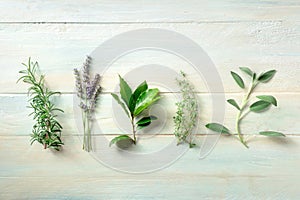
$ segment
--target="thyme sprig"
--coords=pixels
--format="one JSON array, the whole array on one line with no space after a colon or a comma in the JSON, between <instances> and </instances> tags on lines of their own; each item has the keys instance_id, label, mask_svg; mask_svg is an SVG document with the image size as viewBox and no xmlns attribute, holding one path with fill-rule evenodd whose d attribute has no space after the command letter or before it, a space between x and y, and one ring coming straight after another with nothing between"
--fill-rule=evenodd
<instances>
[{"instance_id":1,"label":"thyme sprig","mask_svg":"<svg viewBox=\"0 0 300 200\"><path fill-rule=\"evenodd\" d=\"M235 132L238 138L243 145L247 148L250 148L245 140L240 127L241 121L251 112L259 113L265 111L272 105L277 106L277 101L275 97L270 95L264 95L256 96L258 100L249 106L249 102L254 90L259 84L268 82L272 79L276 72L276 70L270 70L266 72L260 74L259 76L248 67L240 67L241 71L251 78L250 84L246 93L241 103L239 104L233 99L228 99L227 102L236 108L238 111L236 118L235 127ZM218 132L224 134L235 135L229 129L222 125L217 123L211 123L206 125L207 128L213 131ZM243 80L240 75L232 71L231 74L233 78L240 88L245 89L245 85ZM284 134L276 131L263 131L258 133L261 135L268 136L285 136Z\"/></svg>"},{"instance_id":2,"label":"thyme sprig","mask_svg":"<svg viewBox=\"0 0 300 200\"><path fill-rule=\"evenodd\" d=\"M61 139L62 126L56 119L57 115L53 113L58 111L63 113L63 110L56 108L54 104L51 102L51 98L53 95L60 94L59 92L53 92L45 86L44 75L38 75L38 71L37 71L39 67L37 62L31 62L31 59L29 57L28 64L21 63L27 68L18 72L23 75L16 81L18 82L21 80L26 83L31 85L28 90L28 94L31 98L29 99L30 105L28 107L34 110L30 115L33 115L33 119L37 121L36 122L33 127L31 137L31 145L36 141L40 143L44 146L44 149L48 148L52 148L58 151L64 144Z\"/></svg>"},{"instance_id":3,"label":"thyme sprig","mask_svg":"<svg viewBox=\"0 0 300 200\"><path fill-rule=\"evenodd\" d=\"M181 71L181 78L176 80L180 88L182 99L181 101L176 103L177 109L176 116L173 117L174 122L175 126L174 134L178 140L178 144L183 143L188 143L191 149L192 148L197 144L193 143L193 139L191 135L195 127L197 122L198 112L198 105L195 94L194 89L194 87L188 80L185 73Z\"/></svg>"}]
</instances>

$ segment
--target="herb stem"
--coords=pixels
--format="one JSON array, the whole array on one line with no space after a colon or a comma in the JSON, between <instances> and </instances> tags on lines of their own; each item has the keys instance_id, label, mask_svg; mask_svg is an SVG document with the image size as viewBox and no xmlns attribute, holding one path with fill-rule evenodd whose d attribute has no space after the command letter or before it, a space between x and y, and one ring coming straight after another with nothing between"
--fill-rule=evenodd
<instances>
[{"instance_id":1,"label":"herb stem","mask_svg":"<svg viewBox=\"0 0 300 200\"><path fill-rule=\"evenodd\" d=\"M240 123L243 118L244 117L249 113L247 112L243 114L242 114L244 110L248 103L250 96L252 92L255 87L255 84L252 82L242 102L241 108L240 109L237 115L236 120L236 131L238 135L240 141L246 148L250 148L248 146L244 140L243 136L240 129Z\"/></svg>"},{"instance_id":2,"label":"herb stem","mask_svg":"<svg viewBox=\"0 0 300 200\"><path fill-rule=\"evenodd\" d=\"M87 111L87 116L88 116L86 120L87 120L87 140L88 146L87 150L88 152L92 150L91 143L91 127L90 129L91 124L89 119L90 115L90 113L91 112Z\"/></svg>"},{"instance_id":3,"label":"herb stem","mask_svg":"<svg viewBox=\"0 0 300 200\"><path fill-rule=\"evenodd\" d=\"M134 122L134 117L132 114L131 119L131 123L132 127L133 135L134 144L136 144L136 128Z\"/></svg>"}]
</instances>

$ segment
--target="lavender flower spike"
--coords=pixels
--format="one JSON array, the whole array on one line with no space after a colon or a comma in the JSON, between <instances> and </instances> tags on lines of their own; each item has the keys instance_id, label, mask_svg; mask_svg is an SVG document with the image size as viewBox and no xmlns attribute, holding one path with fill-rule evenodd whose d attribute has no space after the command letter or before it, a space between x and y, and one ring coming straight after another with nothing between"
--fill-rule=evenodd
<instances>
[{"instance_id":1,"label":"lavender flower spike","mask_svg":"<svg viewBox=\"0 0 300 200\"><path fill-rule=\"evenodd\" d=\"M100 92L100 88L101 88L99 84L100 80L100 75L96 74L94 79L92 80L91 80L89 71L92 60L91 56L87 56L87 57L80 72L76 69L74 69L74 73L76 81L77 96L79 97L81 102L79 105L82 111L82 119L84 130L83 150L88 151L88 152L92 150L91 136L92 130L93 112L95 111L96 103L97 96L98 96Z\"/></svg>"},{"instance_id":2,"label":"lavender flower spike","mask_svg":"<svg viewBox=\"0 0 300 200\"><path fill-rule=\"evenodd\" d=\"M76 84L77 96L81 98L82 98L83 94L82 86L79 72L75 67L74 72L75 78L76 80Z\"/></svg>"},{"instance_id":3,"label":"lavender flower spike","mask_svg":"<svg viewBox=\"0 0 300 200\"><path fill-rule=\"evenodd\" d=\"M91 62L91 57L87 56L85 63L83 63L83 82L87 84L91 83L90 82L90 79L89 70Z\"/></svg>"},{"instance_id":4,"label":"lavender flower spike","mask_svg":"<svg viewBox=\"0 0 300 200\"><path fill-rule=\"evenodd\" d=\"M100 75L98 74L96 74L94 79L93 80L91 84L88 84L87 89L86 87L87 99L92 99L93 95L94 97L94 93L95 93L97 88L96 88L100 80Z\"/></svg>"}]
</instances>

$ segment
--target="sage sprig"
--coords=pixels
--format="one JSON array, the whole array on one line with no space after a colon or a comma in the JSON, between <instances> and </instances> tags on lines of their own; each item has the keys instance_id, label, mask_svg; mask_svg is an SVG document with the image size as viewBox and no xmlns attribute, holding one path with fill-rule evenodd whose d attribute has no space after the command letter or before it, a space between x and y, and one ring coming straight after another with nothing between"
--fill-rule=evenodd
<instances>
[{"instance_id":1,"label":"sage sprig","mask_svg":"<svg viewBox=\"0 0 300 200\"><path fill-rule=\"evenodd\" d=\"M132 93L132 90L126 81L119 75L120 87L120 93L121 99L116 93L111 93L112 96L122 108L130 120L132 128L133 139L127 135L122 135L118 136L111 140L110 146L116 143L117 145L125 141L129 144L136 144L137 140L136 134L138 130L140 130L150 125L152 121L158 119L154 116L150 116L144 112L146 110L154 103L160 99L159 93L159 89L155 88L149 89L146 81L142 82Z\"/></svg>"},{"instance_id":2,"label":"sage sprig","mask_svg":"<svg viewBox=\"0 0 300 200\"><path fill-rule=\"evenodd\" d=\"M82 119L84 131L83 140L83 150L87 151L88 152L92 150L92 143L91 138L93 118L93 114L95 111L98 97L101 91L100 82L100 75L98 74L95 75L94 79L91 78L90 71L90 67L92 60L93 59L89 56L88 55L84 63L81 71L75 68L74 71L76 85L77 95L80 100L80 102L79 106L81 110L82 115Z\"/></svg>"},{"instance_id":3,"label":"sage sprig","mask_svg":"<svg viewBox=\"0 0 300 200\"><path fill-rule=\"evenodd\" d=\"M33 115L33 119L37 121L36 122L33 127L31 137L31 145L36 141L40 143L45 147L43 149L52 148L59 151L64 143L62 142L61 137L62 127L60 123L56 119L56 112L63 112L63 110L56 108L51 99L53 95L61 94L58 92L53 92L45 86L44 75L38 75L38 67L39 67L37 62L31 62L31 59L29 57L28 64L21 63L27 68L18 72L23 75L16 81L18 82L21 80L26 83L30 85L28 92L30 105L28 107L33 109L33 112L29 115Z\"/></svg>"},{"instance_id":4,"label":"sage sprig","mask_svg":"<svg viewBox=\"0 0 300 200\"><path fill-rule=\"evenodd\" d=\"M198 106L193 86L188 80L185 73L181 71L181 74L180 72L181 77L176 79L178 85L179 85L182 98L182 100L181 101L176 103L177 109L176 116L173 117L174 122L175 126L174 134L178 140L178 144L183 143L188 143L190 147L191 148L195 146L197 144L193 143L191 135L196 125L198 114Z\"/></svg>"},{"instance_id":5,"label":"sage sprig","mask_svg":"<svg viewBox=\"0 0 300 200\"><path fill-rule=\"evenodd\" d=\"M277 106L277 101L275 97L270 95L265 95L255 96L258 100L250 105L249 104L250 99L252 94L254 90L259 84L268 82L272 79L276 72L276 70L270 70L259 75L258 75L249 68L245 67L240 67L240 70L247 75L251 79L250 84L246 93L241 103L239 104L233 99L228 99L227 102L236 108L238 111L236 118L235 128L235 132L240 141L245 147L249 148L245 140L241 131L240 125L242 120L251 112L259 113L267 110L271 106ZM218 132L223 134L234 135L229 129L222 125L217 123L210 123L205 126L209 129L213 131ZM231 72L232 77L240 88L244 89L245 85L243 80L240 75L234 72ZM273 131L263 131L258 134L266 136L285 136L284 134L279 132Z\"/></svg>"}]
</instances>

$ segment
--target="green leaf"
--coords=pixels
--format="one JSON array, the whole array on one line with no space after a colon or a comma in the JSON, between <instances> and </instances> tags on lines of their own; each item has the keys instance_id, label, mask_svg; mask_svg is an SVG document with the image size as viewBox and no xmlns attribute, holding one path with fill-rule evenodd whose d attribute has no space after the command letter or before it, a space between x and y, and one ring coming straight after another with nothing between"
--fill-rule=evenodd
<instances>
[{"instance_id":1,"label":"green leaf","mask_svg":"<svg viewBox=\"0 0 300 200\"><path fill-rule=\"evenodd\" d=\"M274 131L263 131L258 134L266 136L271 136L275 137L280 136L286 137L283 133Z\"/></svg>"},{"instance_id":2,"label":"green leaf","mask_svg":"<svg viewBox=\"0 0 300 200\"><path fill-rule=\"evenodd\" d=\"M206 124L206 128L207 128L213 131L225 134L231 134L229 129L222 125L217 123L208 123L210 124Z\"/></svg>"},{"instance_id":3,"label":"green leaf","mask_svg":"<svg viewBox=\"0 0 300 200\"><path fill-rule=\"evenodd\" d=\"M240 110L240 108L236 101L234 99L230 99L226 101L231 104L231 105L235 107L239 110Z\"/></svg>"},{"instance_id":4,"label":"green leaf","mask_svg":"<svg viewBox=\"0 0 300 200\"><path fill-rule=\"evenodd\" d=\"M137 125L143 127L147 126L151 124L152 120L156 120L158 118L154 116L147 116L149 117L144 117L137 122L136 123Z\"/></svg>"},{"instance_id":5,"label":"green leaf","mask_svg":"<svg viewBox=\"0 0 300 200\"><path fill-rule=\"evenodd\" d=\"M148 86L146 81L145 81L139 85L131 96L129 102L129 109L131 113L133 113L136 105L136 102L138 98L141 94L142 93L148 89Z\"/></svg>"},{"instance_id":6,"label":"green leaf","mask_svg":"<svg viewBox=\"0 0 300 200\"><path fill-rule=\"evenodd\" d=\"M121 101L118 95L117 95L113 93L110 94L114 97L113 98L119 103L117 104L120 104L123 109L129 118L130 118L130 115L124 103L122 102Z\"/></svg>"},{"instance_id":7,"label":"green leaf","mask_svg":"<svg viewBox=\"0 0 300 200\"><path fill-rule=\"evenodd\" d=\"M231 70L231 74L234 79L239 86L243 89L245 88L244 82L240 76L236 73L232 71Z\"/></svg>"},{"instance_id":8,"label":"green leaf","mask_svg":"<svg viewBox=\"0 0 300 200\"><path fill-rule=\"evenodd\" d=\"M63 113L65 112L61 109L57 108L54 108L50 110L52 111L50 112L55 111L59 111Z\"/></svg>"},{"instance_id":9,"label":"green leaf","mask_svg":"<svg viewBox=\"0 0 300 200\"><path fill-rule=\"evenodd\" d=\"M260 95L262 96L257 96L257 98L270 103L274 105L275 106L277 106L277 101L275 97L270 95Z\"/></svg>"},{"instance_id":10,"label":"green leaf","mask_svg":"<svg viewBox=\"0 0 300 200\"><path fill-rule=\"evenodd\" d=\"M259 100L261 101L258 101L254 103L250 106L250 110L254 112L259 112L264 110L268 108L269 106L270 108L271 103L267 102L263 100Z\"/></svg>"},{"instance_id":11,"label":"green leaf","mask_svg":"<svg viewBox=\"0 0 300 200\"><path fill-rule=\"evenodd\" d=\"M128 108L129 106L129 101L132 94L132 91L127 82L119 75L120 83L120 91L121 97L124 101L126 104Z\"/></svg>"},{"instance_id":12,"label":"green leaf","mask_svg":"<svg viewBox=\"0 0 300 200\"><path fill-rule=\"evenodd\" d=\"M20 73L27 74L27 70L22 70L20 71L18 72Z\"/></svg>"},{"instance_id":13,"label":"green leaf","mask_svg":"<svg viewBox=\"0 0 300 200\"><path fill-rule=\"evenodd\" d=\"M121 141L129 142L130 143L134 143L133 139L127 135L122 135L118 136L114 138L110 141L109 146L113 146L112 145L120 142Z\"/></svg>"},{"instance_id":14,"label":"green leaf","mask_svg":"<svg viewBox=\"0 0 300 200\"><path fill-rule=\"evenodd\" d=\"M263 82L261 83L265 83L272 79L276 72L276 70L271 70L269 71L268 71L262 74L258 77L258 81Z\"/></svg>"},{"instance_id":15,"label":"green leaf","mask_svg":"<svg viewBox=\"0 0 300 200\"><path fill-rule=\"evenodd\" d=\"M240 70L245 73L251 77L253 76L253 73L251 69L247 67L240 67Z\"/></svg>"},{"instance_id":16,"label":"green leaf","mask_svg":"<svg viewBox=\"0 0 300 200\"><path fill-rule=\"evenodd\" d=\"M189 143L189 148L193 148L194 147L198 145L194 143L193 143Z\"/></svg>"},{"instance_id":17,"label":"green leaf","mask_svg":"<svg viewBox=\"0 0 300 200\"><path fill-rule=\"evenodd\" d=\"M258 74L254 73L253 72L252 81L255 81L257 75Z\"/></svg>"},{"instance_id":18,"label":"green leaf","mask_svg":"<svg viewBox=\"0 0 300 200\"><path fill-rule=\"evenodd\" d=\"M158 95L159 91L156 87L155 89L149 89L143 92L139 97L136 102L136 104L134 112L134 116L136 116L140 114L140 113L146 109L155 102L161 98Z\"/></svg>"}]
</instances>

